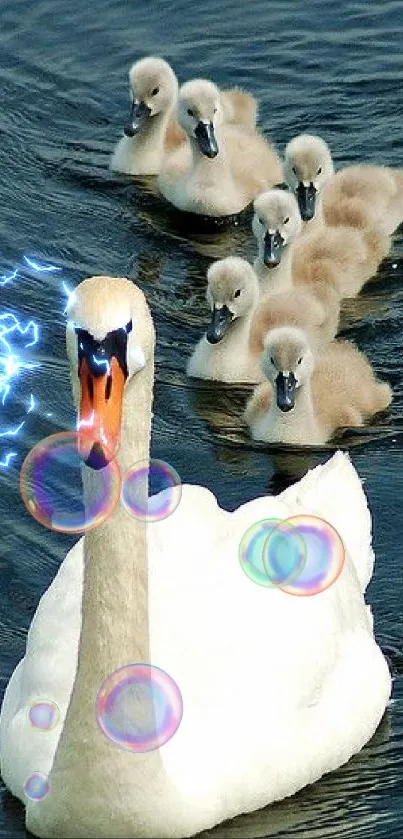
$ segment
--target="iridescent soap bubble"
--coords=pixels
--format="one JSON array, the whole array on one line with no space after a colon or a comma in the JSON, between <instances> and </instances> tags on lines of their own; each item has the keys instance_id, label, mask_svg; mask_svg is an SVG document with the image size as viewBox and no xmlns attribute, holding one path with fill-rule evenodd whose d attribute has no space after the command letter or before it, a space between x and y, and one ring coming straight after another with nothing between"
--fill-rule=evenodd
<instances>
[{"instance_id":1,"label":"iridescent soap bubble","mask_svg":"<svg viewBox=\"0 0 403 839\"><path fill-rule=\"evenodd\" d=\"M60 716L59 708L53 701L37 701L30 706L28 713L28 717L32 726L43 731L48 731L54 728L58 723Z\"/></svg>"},{"instance_id":2,"label":"iridescent soap bubble","mask_svg":"<svg viewBox=\"0 0 403 839\"><path fill-rule=\"evenodd\" d=\"M47 777L40 772L35 772L26 780L24 787L24 792L29 799L36 801L40 801L46 797L50 790L50 786Z\"/></svg>"},{"instance_id":3,"label":"iridescent soap bubble","mask_svg":"<svg viewBox=\"0 0 403 839\"><path fill-rule=\"evenodd\" d=\"M263 557L264 553L264 548L270 535L282 521L278 519L264 519L251 526L242 537L239 548L239 559L242 569L251 580L259 585L266 587L279 587L293 579L300 573L305 560L303 543L300 544L300 551L294 554L290 561L281 563L277 562L266 568Z\"/></svg>"},{"instance_id":4,"label":"iridescent soap bubble","mask_svg":"<svg viewBox=\"0 0 403 839\"><path fill-rule=\"evenodd\" d=\"M163 460L152 459L140 461L133 465L125 474L122 481L122 503L129 513L136 518L148 522L155 522L166 518L175 511L181 499L182 491L181 479L175 469Z\"/></svg>"},{"instance_id":5,"label":"iridescent soap bubble","mask_svg":"<svg viewBox=\"0 0 403 839\"><path fill-rule=\"evenodd\" d=\"M119 501L121 488L121 474L116 460L112 456L107 466L97 469L87 469L91 476L90 496L84 505L82 478L82 467L84 462L82 450L89 451L95 440L90 440L87 433L83 444L83 436L78 432L67 432L53 435L41 441L29 452L22 466L20 476L20 491L25 505L32 516L45 527L59 532L78 533L88 531L100 525L113 511Z\"/></svg>"},{"instance_id":6,"label":"iridescent soap bubble","mask_svg":"<svg viewBox=\"0 0 403 839\"><path fill-rule=\"evenodd\" d=\"M97 696L95 709L97 722L104 735L120 749L140 753L154 750L161 747L173 737L181 722L183 710L182 696L176 683L165 671L152 665L136 664L123 667L109 675L102 684Z\"/></svg>"},{"instance_id":7,"label":"iridescent soap bubble","mask_svg":"<svg viewBox=\"0 0 403 839\"><path fill-rule=\"evenodd\" d=\"M340 535L327 521L312 515L296 515L281 522L270 532L265 544L263 554L264 566L269 576L278 572L280 566L282 574L287 567L295 566L301 551L301 540L303 541L305 560L299 573L280 586L283 592L298 596L311 596L321 593L332 585L341 573L345 559L345 550Z\"/></svg>"}]
</instances>

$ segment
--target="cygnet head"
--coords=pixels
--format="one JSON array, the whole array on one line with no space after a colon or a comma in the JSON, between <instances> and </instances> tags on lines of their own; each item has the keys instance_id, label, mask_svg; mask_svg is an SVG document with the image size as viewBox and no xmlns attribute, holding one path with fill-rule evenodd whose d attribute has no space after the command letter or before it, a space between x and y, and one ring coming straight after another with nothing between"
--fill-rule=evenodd
<instances>
[{"instance_id":1,"label":"cygnet head","mask_svg":"<svg viewBox=\"0 0 403 839\"><path fill-rule=\"evenodd\" d=\"M324 140L317 136L306 134L301 134L293 139L286 147L284 168L286 182L292 190L296 194L302 219L307 221L313 218L315 214L317 195L334 172L333 164L330 149Z\"/></svg>"},{"instance_id":2,"label":"cygnet head","mask_svg":"<svg viewBox=\"0 0 403 839\"><path fill-rule=\"evenodd\" d=\"M70 295L67 308L68 320L66 335L66 344L70 367L73 393L78 411L77 429L80 433L80 449L87 465L95 469L103 468L113 458L119 447L122 422L124 397L138 373L153 359L155 336L150 312L143 293L129 279L101 276L94 276L83 281Z\"/></svg>"},{"instance_id":3,"label":"cygnet head","mask_svg":"<svg viewBox=\"0 0 403 839\"><path fill-rule=\"evenodd\" d=\"M270 331L265 338L265 348L262 355L261 363L264 374L271 383L276 394L277 407L282 411L287 412L294 409L297 389L306 383L312 374L314 367L314 357L309 345L306 334L302 330L292 327L279 327Z\"/></svg>"},{"instance_id":4,"label":"cygnet head","mask_svg":"<svg viewBox=\"0 0 403 839\"><path fill-rule=\"evenodd\" d=\"M258 244L260 258L268 268L277 267L280 263L285 247L293 242L302 228L301 218L297 201L294 195L281 189L274 188L267 191L258 196L254 202L254 215L252 223L252 229Z\"/></svg>"},{"instance_id":5,"label":"cygnet head","mask_svg":"<svg viewBox=\"0 0 403 839\"><path fill-rule=\"evenodd\" d=\"M215 131L217 125L223 121L219 89L211 81L200 79L195 79L186 83L180 88L178 102L178 121L189 137L191 141L195 141L202 154L210 158L216 157L219 152Z\"/></svg>"},{"instance_id":6,"label":"cygnet head","mask_svg":"<svg viewBox=\"0 0 403 839\"><path fill-rule=\"evenodd\" d=\"M252 267L247 261L238 257L228 257L212 264L209 269L207 275L208 282L206 295L212 314L211 321L206 333L207 340L212 344L216 344L224 338L234 321L251 313L257 304L259 296L259 287L258 280Z\"/></svg>"},{"instance_id":7,"label":"cygnet head","mask_svg":"<svg viewBox=\"0 0 403 839\"><path fill-rule=\"evenodd\" d=\"M133 64L130 70L129 76L132 100L132 105L129 118L124 128L124 132L128 137L132 137L139 133L150 121L154 117L162 113L166 113L176 102L178 91L178 82L175 74L170 66L164 59L156 57L147 57Z\"/></svg>"}]
</instances>

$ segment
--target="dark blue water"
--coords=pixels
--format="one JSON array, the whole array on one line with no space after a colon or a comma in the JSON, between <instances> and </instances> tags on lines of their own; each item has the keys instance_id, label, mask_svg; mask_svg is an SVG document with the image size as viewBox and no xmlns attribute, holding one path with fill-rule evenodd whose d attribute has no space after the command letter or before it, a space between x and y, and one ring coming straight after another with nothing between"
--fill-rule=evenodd
<instances>
[{"instance_id":1,"label":"dark blue water","mask_svg":"<svg viewBox=\"0 0 403 839\"><path fill-rule=\"evenodd\" d=\"M215 236L184 237L150 183L136 184L108 173L108 157L127 117L127 70L133 61L146 54L160 54L173 63L181 81L196 75L211 77L221 85L242 84L260 97L261 124L282 151L286 142L299 131L319 132L330 143L338 166L360 160L402 166L403 67L401 57L403 6L402 1L264 0L187 2L99 0L3 0L0 9L0 216L1 224L0 277L18 269L18 277L0 286L0 316L11 312L25 326L31 318L41 327L38 343L25 349L35 336L33 327L23 336L12 333L12 351L36 366L21 373L0 412L0 434L25 422L16 436L0 437L0 460L13 451L9 469L0 468L0 674L2 690L24 650L27 629L38 602L74 538L47 531L28 516L18 493L18 472L24 456L38 440L74 425L64 345L64 282L70 288L86 276L97 273L132 276L146 292L157 327L156 397L152 453L172 463L185 480L208 485L228 509L265 492L277 492L329 454L328 450L312 452L268 450L249 441L239 418L247 393L241 388L189 384L184 374L185 360L205 324L205 271L211 259L233 252L252 257L255 250L247 218L237 229ZM369 596L374 609L377 634L395 675L393 702L374 740L345 767L289 800L213 830L216 837L274 837L313 839L325 837L400 837L403 833L403 614L401 550L403 479L403 422L402 357L403 341L403 238L396 234L393 252L380 269L378 281L344 308L343 332L367 352L377 370L393 384L394 402L390 415L376 426L343 439L365 484L373 514L377 565ZM0 837L26 837L22 807L3 791L0 814ZM40 263L59 267L63 270L40 274L23 262L24 254ZM0 336L13 321L0 318Z\"/></svg>"}]
</instances>

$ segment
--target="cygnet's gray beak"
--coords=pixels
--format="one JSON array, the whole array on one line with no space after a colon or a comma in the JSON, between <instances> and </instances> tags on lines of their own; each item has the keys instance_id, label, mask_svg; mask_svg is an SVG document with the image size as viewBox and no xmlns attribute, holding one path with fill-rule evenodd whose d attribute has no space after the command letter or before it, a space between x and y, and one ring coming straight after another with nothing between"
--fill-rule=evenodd
<instances>
[{"instance_id":1,"label":"cygnet's gray beak","mask_svg":"<svg viewBox=\"0 0 403 839\"><path fill-rule=\"evenodd\" d=\"M281 261L284 244L284 240L278 230L274 233L267 231L264 238L264 252L263 256L264 264L269 268L278 266Z\"/></svg>"},{"instance_id":2,"label":"cygnet's gray beak","mask_svg":"<svg viewBox=\"0 0 403 839\"><path fill-rule=\"evenodd\" d=\"M133 101L129 118L124 127L124 134L128 137L132 137L139 133L150 118L151 112L150 108L142 101L139 102Z\"/></svg>"},{"instance_id":3,"label":"cygnet's gray beak","mask_svg":"<svg viewBox=\"0 0 403 839\"><path fill-rule=\"evenodd\" d=\"M195 129L195 136L199 147L202 153L209 158L213 158L217 156L219 152L217 141L215 135L213 122L207 122L199 121Z\"/></svg>"},{"instance_id":4,"label":"cygnet's gray beak","mask_svg":"<svg viewBox=\"0 0 403 839\"><path fill-rule=\"evenodd\" d=\"M296 193L301 217L303 221L308 221L314 218L316 206L316 197L317 191L312 182L306 187L300 180Z\"/></svg>"},{"instance_id":5,"label":"cygnet's gray beak","mask_svg":"<svg viewBox=\"0 0 403 839\"><path fill-rule=\"evenodd\" d=\"M226 305L225 305L220 308L213 307L211 322L206 332L207 341L212 344L220 342L225 335L234 317L232 313Z\"/></svg>"},{"instance_id":6,"label":"cygnet's gray beak","mask_svg":"<svg viewBox=\"0 0 403 839\"><path fill-rule=\"evenodd\" d=\"M279 372L275 380L277 405L280 410L284 412L287 412L293 409L295 405L296 380L293 372L289 372L286 376L283 372Z\"/></svg>"}]
</instances>

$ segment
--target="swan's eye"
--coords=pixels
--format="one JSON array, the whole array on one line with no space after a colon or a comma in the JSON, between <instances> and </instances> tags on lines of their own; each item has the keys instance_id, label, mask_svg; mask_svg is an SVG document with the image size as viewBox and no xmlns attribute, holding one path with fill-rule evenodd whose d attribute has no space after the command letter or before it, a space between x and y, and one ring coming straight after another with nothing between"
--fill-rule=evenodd
<instances>
[{"instance_id":1,"label":"swan's eye","mask_svg":"<svg viewBox=\"0 0 403 839\"><path fill-rule=\"evenodd\" d=\"M187 111L188 115L192 117L194 116L194 111L192 109L188 108Z\"/></svg>"},{"instance_id":2,"label":"swan's eye","mask_svg":"<svg viewBox=\"0 0 403 839\"><path fill-rule=\"evenodd\" d=\"M299 366L302 362L302 357L300 357L299 359L298 357L297 363Z\"/></svg>"},{"instance_id":3,"label":"swan's eye","mask_svg":"<svg viewBox=\"0 0 403 839\"><path fill-rule=\"evenodd\" d=\"M273 357L271 355L270 359L270 363L271 361L272 365L275 365L275 361Z\"/></svg>"},{"instance_id":4,"label":"swan's eye","mask_svg":"<svg viewBox=\"0 0 403 839\"><path fill-rule=\"evenodd\" d=\"M283 224L287 224L289 221L289 217L286 217L283 222Z\"/></svg>"},{"instance_id":5,"label":"swan's eye","mask_svg":"<svg viewBox=\"0 0 403 839\"><path fill-rule=\"evenodd\" d=\"M236 298L240 296L241 294L242 289L237 289L234 294L234 298Z\"/></svg>"},{"instance_id":6,"label":"swan's eye","mask_svg":"<svg viewBox=\"0 0 403 839\"><path fill-rule=\"evenodd\" d=\"M152 90L151 95L152 96L156 96L159 92L159 87L156 87Z\"/></svg>"},{"instance_id":7,"label":"swan's eye","mask_svg":"<svg viewBox=\"0 0 403 839\"><path fill-rule=\"evenodd\" d=\"M295 168L293 165L292 170L292 172L297 176L296 166Z\"/></svg>"},{"instance_id":8,"label":"swan's eye","mask_svg":"<svg viewBox=\"0 0 403 839\"><path fill-rule=\"evenodd\" d=\"M322 172L322 167L319 167L317 171L317 175L320 175Z\"/></svg>"},{"instance_id":9,"label":"swan's eye","mask_svg":"<svg viewBox=\"0 0 403 839\"><path fill-rule=\"evenodd\" d=\"M217 112L217 107L215 107L213 113L216 114Z\"/></svg>"},{"instance_id":10,"label":"swan's eye","mask_svg":"<svg viewBox=\"0 0 403 839\"><path fill-rule=\"evenodd\" d=\"M264 225L264 223L263 219L259 217L258 220L258 222L262 225Z\"/></svg>"}]
</instances>

